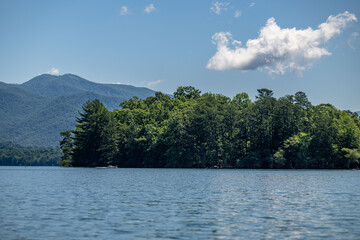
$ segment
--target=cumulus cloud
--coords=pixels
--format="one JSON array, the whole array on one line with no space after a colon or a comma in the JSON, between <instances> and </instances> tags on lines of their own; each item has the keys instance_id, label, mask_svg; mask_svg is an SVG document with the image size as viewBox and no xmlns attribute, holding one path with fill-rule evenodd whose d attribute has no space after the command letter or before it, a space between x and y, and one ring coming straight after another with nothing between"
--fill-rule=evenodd
<instances>
[{"instance_id":1,"label":"cumulus cloud","mask_svg":"<svg viewBox=\"0 0 360 240\"><path fill-rule=\"evenodd\" d=\"M161 83L162 82L164 81L162 80L155 80L157 81L152 81L147 83L147 87L148 85L149 87L157 85Z\"/></svg>"},{"instance_id":2,"label":"cumulus cloud","mask_svg":"<svg viewBox=\"0 0 360 240\"><path fill-rule=\"evenodd\" d=\"M331 54L327 49L319 47L336 35L350 22L357 21L356 16L346 11L335 16L332 15L328 17L327 21L319 25L317 29L313 29L309 27L300 31L295 28L280 28L273 18L268 19L266 24L260 31L258 38L248 40L245 47L241 47L241 42L233 39L231 33L227 32L219 32L212 36L213 43L217 45L217 52L209 61L207 65L207 69L222 70L234 69L243 70L254 70L260 68L264 68L271 73L275 73L284 74L287 69L296 72L300 72L310 67L315 61L320 59L322 56Z\"/></svg>"},{"instance_id":3,"label":"cumulus cloud","mask_svg":"<svg viewBox=\"0 0 360 240\"><path fill-rule=\"evenodd\" d=\"M130 12L127 6L122 6L120 10L120 15L122 16L130 14Z\"/></svg>"},{"instance_id":4,"label":"cumulus cloud","mask_svg":"<svg viewBox=\"0 0 360 240\"><path fill-rule=\"evenodd\" d=\"M242 14L243 13L239 10L236 10L234 14L235 19L236 18L239 18Z\"/></svg>"},{"instance_id":5,"label":"cumulus cloud","mask_svg":"<svg viewBox=\"0 0 360 240\"><path fill-rule=\"evenodd\" d=\"M228 6L229 6L229 3L227 2L221 2L218 1L214 2L212 6L210 8L211 11L218 15L221 15L222 11L226 11Z\"/></svg>"},{"instance_id":6,"label":"cumulus cloud","mask_svg":"<svg viewBox=\"0 0 360 240\"><path fill-rule=\"evenodd\" d=\"M60 70L56 68L53 68L49 71L48 72L49 74L54 75L59 75L60 74Z\"/></svg>"},{"instance_id":7,"label":"cumulus cloud","mask_svg":"<svg viewBox=\"0 0 360 240\"><path fill-rule=\"evenodd\" d=\"M144 10L145 12L149 14L157 9L155 8L154 4L151 4L147 6Z\"/></svg>"},{"instance_id":8,"label":"cumulus cloud","mask_svg":"<svg viewBox=\"0 0 360 240\"><path fill-rule=\"evenodd\" d=\"M253 2L248 6L251 7L255 6L255 2Z\"/></svg>"}]
</instances>

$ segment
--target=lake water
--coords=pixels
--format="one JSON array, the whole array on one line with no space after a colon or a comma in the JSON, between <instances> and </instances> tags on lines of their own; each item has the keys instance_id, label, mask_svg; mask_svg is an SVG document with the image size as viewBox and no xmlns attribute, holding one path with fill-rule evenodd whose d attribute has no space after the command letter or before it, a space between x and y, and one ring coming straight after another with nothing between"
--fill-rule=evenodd
<instances>
[{"instance_id":1,"label":"lake water","mask_svg":"<svg viewBox=\"0 0 360 240\"><path fill-rule=\"evenodd\" d=\"M360 239L360 171L298 171L177 169L101 169L46 167L0 167L0 239L227 239Z\"/></svg>"}]
</instances>

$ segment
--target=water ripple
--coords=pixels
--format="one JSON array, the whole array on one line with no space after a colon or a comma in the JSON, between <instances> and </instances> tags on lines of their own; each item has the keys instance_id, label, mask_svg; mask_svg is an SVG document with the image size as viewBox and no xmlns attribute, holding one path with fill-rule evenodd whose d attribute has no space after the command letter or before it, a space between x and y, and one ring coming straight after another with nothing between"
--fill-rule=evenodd
<instances>
[{"instance_id":1,"label":"water ripple","mask_svg":"<svg viewBox=\"0 0 360 240\"><path fill-rule=\"evenodd\" d=\"M322 239L360 239L360 171L279 171L168 169L101 169L42 167L0 167L0 239L7 239L157 239Z\"/></svg>"}]
</instances>

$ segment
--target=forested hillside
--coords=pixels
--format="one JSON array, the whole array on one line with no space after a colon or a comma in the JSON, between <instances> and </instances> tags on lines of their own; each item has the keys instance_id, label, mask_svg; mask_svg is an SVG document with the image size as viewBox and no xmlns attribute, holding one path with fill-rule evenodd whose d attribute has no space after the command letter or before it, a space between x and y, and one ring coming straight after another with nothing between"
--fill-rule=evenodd
<instances>
[{"instance_id":1,"label":"forested hillside","mask_svg":"<svg viewBox=\"0 0 360 240\"><path fill-rule=\"evenodd\" d=\"M139 88L127 85L113 84L101 84L92 82L75 75L67 74L59 76L44 74L34 78L29 81L22 84L12 84L0 83L0 141L8 141L27 146L47 146L58 147L60 137L59 132L72 128L75 124L75 119L84 102L88 100L99 99L103 102L108 109L112 110L119 107L120 102L136 96L143 98L154 95L154 91L146 88Z\"/></svg>"},{"instance_id":2,"label":"forested hillside","mask_svg":"<svg viewBox=\"0 0 360 240\"><path fill-rule=\"evenodd\" d=\"M61 151L57 148L35 147L25 147L7 142L3 142L5 143L0 143L0 166L58 166L61 154Z\"/></svg>"},{"instance_id":3,"label":"forested hillside","mask_svg":"<svg viewBox=\"0 0 360 240\"><path fill-rule=\"evenodd\" d=\"M200 91L191 87L179 87L172 98L160 92L145 99L134 98L121 103L121 110L108 111L100 100L89 101L84 105L75 129L63 132L61 147L63 151L62 166L99 166L116 165L120 167L135 167L238 168L328 168L332 169L343 168L358 168L360 156L360 122L357 113L339 110L329 104L311 105L305 93L299 92L276 99L270 89L259 89L255 102L251 101L246 93L239 93L232 99L219 94L206 93L201 95Z\"/></svg>"}]
</instances>

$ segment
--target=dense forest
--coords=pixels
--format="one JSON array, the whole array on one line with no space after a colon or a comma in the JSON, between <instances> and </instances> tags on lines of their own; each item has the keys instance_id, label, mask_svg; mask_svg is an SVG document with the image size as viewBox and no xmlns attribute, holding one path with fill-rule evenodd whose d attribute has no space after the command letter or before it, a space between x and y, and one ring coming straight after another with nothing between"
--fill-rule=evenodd
<instances>
[{"instance_id":1,"label":"dense forest","mask_svg":"<svg viewBox=\"0 0 360 240\"><path fill-rule=\"evenodd\" d=\"M172 97L160 92L145 99L135 97L120 104L121 108L110 111L98 100L86 102L77 120L76 129L62 132L63 139L60 144L63 154L61 162L63 166L89 167L115 165L122 167L221 168L239 168L322 169L359 168L360 150L360 120L357 114L349 111L342 111L329 104L312 105L303 91L277 98L273 97L273 91L266 89L259 89L255 102L251 101L246 93L239 93L232 99L221 94L203 93L192 87L179 87Z\"/></svg>"},{"instance_id":2,"label":"dense forest","mask_svg":"<svg viewBox=\"0 0 360 240\"><path fill-rule=\"evenodd\" d=\"M0 143L0 166L58 166L61 155L61 150L57 148L43 147L26 147L15 144L8 142Z\"/></svg>"}]
</instances>

